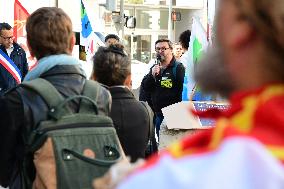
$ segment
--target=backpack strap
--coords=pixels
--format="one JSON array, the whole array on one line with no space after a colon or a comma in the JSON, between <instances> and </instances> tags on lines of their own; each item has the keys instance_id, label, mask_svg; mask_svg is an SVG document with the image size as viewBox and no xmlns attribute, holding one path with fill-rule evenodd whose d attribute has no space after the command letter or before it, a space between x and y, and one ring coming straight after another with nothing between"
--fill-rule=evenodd
<instances>
[{"instance_id":1,"label":"backpack strap","mask_svg":"<svg viewBox=\"0 0 284 189\"><path fill-rule=\"evenodd\" d=\"M50 111L49 115L54 118L51 114L52 114L57 106L64 101L64 99L60 93L57 90L50 82L42 78L38 78L30 81L25 81L19 85L23 86L22 87L30 89L34 91L40 95L44 100L48 106ZM71 113L70 109L66 106L65 105L61 111L60 109L60 111L62 115L66 115Z\"/></svg>"},{"instance_id":2,"label":"backpack strap","mask_svg":"<svg viewBox=\"0 0 284 189\"><path fill-rule=\"evenodd\" d=\"M97 107L98 98L101 88L101 87L99 83L95 81L91 80L86 80L83 90L83 91L82 95L91 98L95 103L96 109ZM80 104L79 113L94 113L94 109L93 104L91 104L88 102L84 100L81 100ZM98 110L96 112L98 115Z\"/></svg>"},{"instance_id":3,"label":"backpack strap","mask_svg":"<svg viewBox=\"0 0 284 189\"><path fill-rule=\"evenodd\" d=\"M173 74L176 81L176 70L178 65L183 63L175 61L172 69L173 70Z\"/></svg>"}]
</instances>

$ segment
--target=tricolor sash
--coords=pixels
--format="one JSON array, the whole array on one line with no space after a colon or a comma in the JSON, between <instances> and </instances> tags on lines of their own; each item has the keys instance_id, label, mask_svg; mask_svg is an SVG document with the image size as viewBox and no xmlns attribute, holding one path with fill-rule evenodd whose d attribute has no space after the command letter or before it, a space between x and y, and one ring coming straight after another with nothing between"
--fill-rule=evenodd
<instances>
[{"instance_id":1,"label":"tricolor sash","mask_svg":"<svg viewBox=\"0 0 284 189\"><path fill-rule=\"evenodd\" d=\"M15 64L11 59L9 56L7 56L0 48L0 64L12 75L15 80L16 80L17 84L21 83L22 78L21 73L17 66Z\"/></svg>"}]
</instances>

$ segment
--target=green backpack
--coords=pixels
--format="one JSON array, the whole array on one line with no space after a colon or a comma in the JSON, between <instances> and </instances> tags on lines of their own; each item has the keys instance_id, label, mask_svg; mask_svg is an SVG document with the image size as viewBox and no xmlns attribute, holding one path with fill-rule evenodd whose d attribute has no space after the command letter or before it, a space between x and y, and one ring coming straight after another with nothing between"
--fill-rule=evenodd
<instances>
[{"instance_id":1,"label":"green backpack","mask_svg":"<svg viewBox=\"0 0 284 189\"><path fill-rule=\"evenodd\" d=\"M23 165L22 174L23 188L36 188L79 189L92 188L92 183L93 179L102 176L109 168L113 164L119 161L124 155L111 118L105 116L99 115L95 101L97 92L101 86L97 82L91 81L86 81L84 88L83 95L72 96L64 99L52 84L46 80L39 78L28 82L23 82L21 85L25 88L36 91L45 101L49 108L49 115L50 119L40 122L28 137L27 143L26 154ZM76 99L80 99L80 105L79 112L73 114L66 105L70 101ZM36 175L34 180L30 178L26 165L31 161L31 157L36 170Z\"/></svg>"}]
</instances>

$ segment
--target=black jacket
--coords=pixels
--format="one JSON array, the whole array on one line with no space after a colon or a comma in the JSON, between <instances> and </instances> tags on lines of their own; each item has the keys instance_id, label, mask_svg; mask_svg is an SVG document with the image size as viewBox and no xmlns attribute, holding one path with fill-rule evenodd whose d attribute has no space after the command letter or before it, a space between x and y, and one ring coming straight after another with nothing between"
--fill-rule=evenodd
<instances>
[{"instance_id":1,"label":"black jacket","mask_svg":"<svg viewBox=\"0 0 284 189\"><path fill-rule=\"evenodd\" d=\"M20 188L18 183L14 180L18 177L19 169L21 168L24 151L24 139L36 124L43 120L47 120L47 112L48 108L45 102L39 95L32 91L25 89L18 85L16 88L12 89L2 97L0 97L0 138L0 185L7 186L11 189ZM70 65L58 65L41 75L40 77L46 79L53 84L60 93L65 97L81 94L86 79L83 72L79 67ZM110 110L110 104L107 104L106 101L111 102L109 99L111 98L110 93L104 88L99 95L97 100L98 108L100 114L107 114ZM68 107L76 113L78 109L78 102L74 102ZM30 174L34 174L31 170Z\"/></svg>"},{"instance_id":2,"label":"black jacket","mask_svg":"<svg viewBox=\"0 0 284 189\"><path fill-rule=\"evenodd\" d=\"M143 83L142 83L144 78L148 76L146 75L147 76L143 76L145 77L143 78L139 88L139 101L142 101L147 102L150 107L151 107L152 111L154 111L153 109L153 105L151 97L151 92L147 91L145 91Z\"/></svg>"},{"instance_id":3,"label":"black jacket","mask_svg":"<svg viewBox=\"0 0 284 189\"><path fill-rule=\"evenodd\" d=\"M28 65L25 51L16 43L14 41L13 46L14 48L10 55L11 60L13 61L20 71L22 76L22 81L28 71ZM17 85L16 81L10 73L0 64L0 85L1 91L0 89L0 94L2 94L9 89L10 89L16 86ZM8 56L8 54L4 46L2 45L0 45L0 49Z\"/></svg>"},{"instance_id":4,"label":"black jacket","mask_svg":"<svg viewBox=\"0 0 284 189\"><path fill-rule=\"evenodd\" d=\"M131 91L127 88L116 86L118 87L113 87L109 89L112 96L112 105L110 117L112 118L119 138L123 149L126 155L130 156L133 163L135 161L139 158L145 158L145 151L148 139L149 127L149 118L148 113L145 107L140 103L142 102L137 101Z\"/></svg>"},{"instance_id":5,"label":"black jacket","mask_svg":"<svg viewBox=\"0 0 284 189\"><path fill-rule=\"evenodd\" d=\"M164 70L157 76L153 77L152 74L152 68L151 68L149 73L144 77L141 84L141 88L143 88L146 92L151 94L151 97L154 111L157 112L161 113L161 109L172 104L182 101L182 94L185 71L184 67L180 62L177 66L176 71L176 77L174 77L173 71L173 67L175 60L176 62L175 58L173 58L170 63L165 70Z\"/></svg>"}]
</instances>

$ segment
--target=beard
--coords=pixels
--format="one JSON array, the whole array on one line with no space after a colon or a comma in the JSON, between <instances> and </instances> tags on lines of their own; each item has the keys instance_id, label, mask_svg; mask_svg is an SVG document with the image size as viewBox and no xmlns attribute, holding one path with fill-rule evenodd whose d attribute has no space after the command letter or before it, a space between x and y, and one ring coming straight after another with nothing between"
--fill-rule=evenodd
<instances>
[{"instance_id":1,"label":"beard","mask_svg":"<svg viewBox=\"0 0 284 189\"><path fill-rule=\"evenodd\" d=\"M194 74L194 78L198 86L201 88L202 92L221 95L223 97L228 98L234 90L234 87L232 79L226 66L224 62L224 53L221 46L217 43L216 46L208 50L208 51L203 58L195 67Z\"/></svg>"},{"instance_id":2,"label":"beard","mask_svg":"<svg viewBox=\"0 0 284 189\"><path fill-rule=\"evenodd\" d=\"M159 61L160 59L160 62L164 62L166 59L165 55L164 55L157 53L156 57Z\"/></svg>"}]
</instances>

